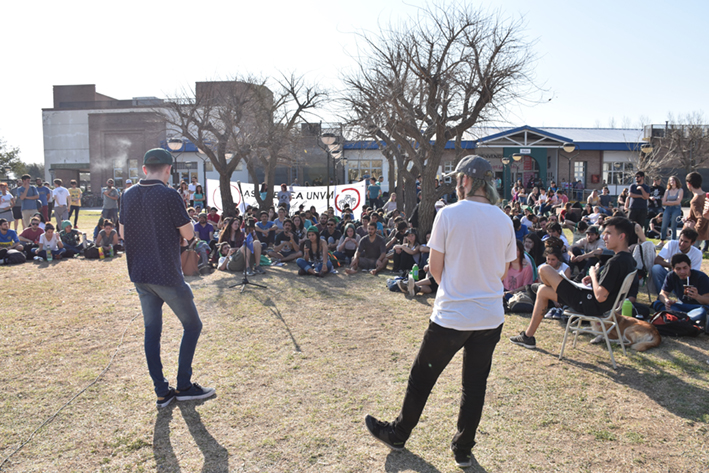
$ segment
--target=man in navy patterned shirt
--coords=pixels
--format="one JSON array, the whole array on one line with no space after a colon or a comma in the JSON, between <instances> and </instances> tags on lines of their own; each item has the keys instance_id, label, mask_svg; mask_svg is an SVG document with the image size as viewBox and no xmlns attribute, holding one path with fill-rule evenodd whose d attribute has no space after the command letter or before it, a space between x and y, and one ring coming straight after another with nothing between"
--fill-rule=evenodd
<instances>
[{"instance_id":1,"label":"man in navy patterned shirt","mask_svg":"<svg viewBox=\"0 0 709 473\"><path fill-rule=\"evenodd\" d=\"M186 211L181 197L175 190L167 186L173 162L171 154L166 150L158 148L150 150L145 154L143 170L147 177L126 191L121 201L120 221L130 279L134 283L139 296L144 317L145 333L144 345L149 372L154 384L157 397L157 407L165 407L175 399L182 401L207 398L215 394L215 389L202 387L196 383L191 382L193 356L202 327L190 287L184 280L181 267L180 248L183 239L188 241L194 239L194 226ZM162 327L162 308L164 303L168 304L183 325L183 335L180 347L176 389L172 388L163 374L160 352L160 342Z\"/></svg>"}]
</instances>

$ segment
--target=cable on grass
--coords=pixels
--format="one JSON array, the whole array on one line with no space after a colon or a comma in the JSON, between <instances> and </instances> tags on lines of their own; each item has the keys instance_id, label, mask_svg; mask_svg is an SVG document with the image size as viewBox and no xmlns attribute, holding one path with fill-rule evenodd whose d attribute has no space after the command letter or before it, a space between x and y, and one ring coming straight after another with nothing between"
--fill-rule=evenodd
<instances>
[{"instance_id":1,"label":"cable on grass","mask_svg":"<svg viewBox=\"0 0 709 473\"><path fill-rule=\"evenodd\" d=\"M141 314L139 313L130 319L121 336L119 343L105 368L101 372L94 380L78 392L32 432L28 438L24 441L0 463L0 471L8 461L26 445L28 444L41 429L53 421L60 412L64 409L73 401L82 394L89 388L98 382L98 381L108 370L112 364L119 350L123 343L125 335L132 322Z\"/></svg>"}]
</instances>

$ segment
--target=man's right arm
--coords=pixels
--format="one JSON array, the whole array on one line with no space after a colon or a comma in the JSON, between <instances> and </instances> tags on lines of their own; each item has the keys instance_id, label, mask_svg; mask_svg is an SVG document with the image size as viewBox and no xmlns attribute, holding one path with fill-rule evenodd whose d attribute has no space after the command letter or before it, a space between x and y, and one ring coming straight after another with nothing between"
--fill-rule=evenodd
<instances>
[{"instance_id":1,"label":"man's right arm","mask_svg":"<svg viewBox=\"0 0 709 473\"><path fill-rule=\"evenodd\" d=\"M671 266L670 265L662 256L658 255L655 259L654 264L664 266L662 267L668 268Z\"/></svg>"},{"instance_id":2,"label":"man's right arm","mask_svg":"<svg viewBox=\"0 0 709 473\"><path fill-rule=\"evenodd\" d=\"M186 240L189 241L193 239L194 237L194 227L192 222L189 222L184 225L180 227L179 228L180 235Z\"/></svg>"}]
</instances>

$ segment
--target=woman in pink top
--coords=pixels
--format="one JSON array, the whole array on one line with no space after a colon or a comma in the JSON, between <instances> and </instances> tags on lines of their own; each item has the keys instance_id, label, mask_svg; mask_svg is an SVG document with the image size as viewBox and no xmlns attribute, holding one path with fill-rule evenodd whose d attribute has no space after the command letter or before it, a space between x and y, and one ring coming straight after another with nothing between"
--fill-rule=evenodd
<instances>
[{"instance_id":1,"label":"woman in pink top","mask_svg":"<svg viewBox=\"0 0 709 473\"><path fill-rule=\"evenodd\" d=\"M532 283L534 278L533 268L525 258L524 255L524 247L521 241L517 240L517 258L513 261L509 263L509 268L506 276L503 280L503 285L506 292L514 292Z\"/></svg>"}]
</instances>

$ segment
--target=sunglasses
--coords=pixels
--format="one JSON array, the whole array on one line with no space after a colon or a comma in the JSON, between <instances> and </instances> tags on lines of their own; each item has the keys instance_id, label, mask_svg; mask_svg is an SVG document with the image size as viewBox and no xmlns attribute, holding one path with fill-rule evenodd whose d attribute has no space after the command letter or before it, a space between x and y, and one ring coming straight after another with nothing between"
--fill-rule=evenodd
<instances>
[{"instance_id":1,"label":"sunglasses","mask_svg":"<svg viewBox=\"0 0 709 473\"><path fill-rule=\"evenodd\" d=\"M38 223L31 223L31 226L37 226L40 224Z\"/></svg>"}]
</instances>

